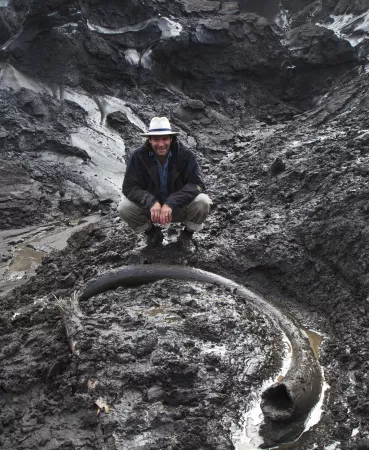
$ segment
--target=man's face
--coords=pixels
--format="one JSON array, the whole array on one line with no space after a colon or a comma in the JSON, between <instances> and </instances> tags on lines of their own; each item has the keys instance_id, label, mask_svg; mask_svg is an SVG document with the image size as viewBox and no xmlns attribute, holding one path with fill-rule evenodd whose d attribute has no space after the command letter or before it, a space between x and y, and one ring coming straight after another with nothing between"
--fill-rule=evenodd
<instances>
[{"instance_id":1,"label":"man's face","mask_svg":"<svg viewBox=\"0 0 369 450\"><path fill-rule=\"evenodd\" d=\"M164 158L167 156L172 141L172 137L167 135L163 135L165 136L153 136L149 138L149 141L156 156L160 158Z\"/></svg>"}]
</instances>

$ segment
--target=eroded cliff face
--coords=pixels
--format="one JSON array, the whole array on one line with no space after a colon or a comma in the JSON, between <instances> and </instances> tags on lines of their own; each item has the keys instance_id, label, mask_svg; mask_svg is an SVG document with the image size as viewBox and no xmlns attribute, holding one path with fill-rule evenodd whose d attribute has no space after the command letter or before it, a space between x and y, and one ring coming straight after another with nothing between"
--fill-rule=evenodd
<instances>
[{"instance_id":1,"label":"eroded cliff face","mask_svg":"<svg viewBox=\"0 0 369 450\"><path fill-rule=\"evenodd\" d=\"M172 348L161 334L168 310L176 320L190 322L196 313L207 314L199 298L208 295L192 288L161 284L134 293L143 311L118 311L114 304L128 294L109 294L84 307L83 355L71 357L55 298L67 298L101 271L124 264L162 262L188 264L231 277L284 304L305 324L327 336L320 355L330 389L321 421L304 436L294 449L323 448L368 449L368 225L367 188L369 169L367 117L368 2L323 1L269 3L212 1L208 0L100 2L96 1L0 2L1 73L0 80L0 229L5 230L79 217L94 209L106 214L104 221L74 235L65 251L45 258L38 274L21 287L1 298L1 361L9 367L0 377L1 397L0 441L3 448L122 448L123 442L134 448L234 448L229 426L239 421L253 391L269 376L265 366L259 378L234 385L239 368L225 363L221 356L206 359L196 345ZM181 133L180 139L197 154L214 205L205 230L196 237L196 253L188 255L178 252L168 233L168 245L150 254L142 252L143 241L115 218L128 151L141 143L140 135L154 115L166 115ZM111 405L133 402L124 411L125 423L104 415L96 416L95 401L100 395ZM110 337L105 333L117 320L127 334L136 329L123 346L113 346L117 328ZM157 337L150 342L141 312L157 308L149 334ZM260 326L257 348L271 344L261 318L252 319ZM198 324L202 336L213 338L221 330L208 322ZM186 369L191 376L182 386L178 371ZM150 420L140 422L138 411L150 410ZM143 366L152 364L152 351L159 357L144 377ZM217 292L220 311L227 292ZM210 378L217 384L216 396L212 395ZM37 298L45 302L28 308ZM227 418L225 426L216 410ZM168 397L178 402L168 406ZM127 369L126 379L118 373ZM217 363L222 369L216 377Z\"/></svg>"},{"instance_id":2,"label":"eroded cliff face","mask_svg":"<svg viewBox=\"0 0 369 450\"><path fill-rule=\"evenodd\" d=\"M366 60L365 31L366 16L361 7L354 11L358 16L343 16L342 20L316 16L321 22L318 27L310 14L305 17L304 25L294 26L295 17L305 5L301 4L297 10L288 10L289 4L284 5L286 34L275 23L255 14L256 6L248 3L199 1L126 3L70 2L5 3L0 10L3 14L3 22L1 83L3 88L20 89L51 95L54 99L30 99L27 114L20 113L23 128L33 128L46 117L51 117L48 127L43 126L44 139L36 145L29 143L34 151L50 151L68 156L75 146L74 155L81 158L77 165L85 164L78 182L83 192L67 186L53 180L53 190L67 193L63 206L69 202L68 211L88 200L94 208L99 201L116 201L119 183L114 179L113 186L104 187L105 195L96 195L96 185L90 180L95 160L88 162L88 154L99 149L91 150L91 140L97 140L82 131L79 138L74 137L84 128L90 127L110 141L100 143L111 148L120 139L99 128L97 121L104 125L109 114L120 113L128 119L125 130L132 137L159 111L172 117L176 126L184 131L185 138L195 139L200 152L222 151L225 139L246 127L255 119L265 123L278 123L290 120L301 111L315 106L331 87L332 83L351 68L363 66ZM6 122L1 140L10 158L20 145L9 137L9 132L18 134L20 126L8 120L6 109L1 120ZM52 110L55 100L67 113L73 126L57 124ZM44 178L50 177L49 172L62 171L55 160L51 167L38 168ZM67 105L68 101L76 103L87 113L84 120ZM27 156L22 162L32 176L34 161ZM124 165L118 161L120 177L124 171ZM128 147L134 146L134 139L127 138ZM264 5L270 11L274 11L275 5ZM40 209L40 221L47 210ZM324 15L325 4L317 12ZM124 148L124 142L118 142L117 147ZM59 203L51 202L59 212ZM362 37L353 41L355 33ZM6 98L9 105L16 100ZM62 167L69 164L62 158ZM111 149L120 157L119 150Z\"/></svg>"}]
</instances>

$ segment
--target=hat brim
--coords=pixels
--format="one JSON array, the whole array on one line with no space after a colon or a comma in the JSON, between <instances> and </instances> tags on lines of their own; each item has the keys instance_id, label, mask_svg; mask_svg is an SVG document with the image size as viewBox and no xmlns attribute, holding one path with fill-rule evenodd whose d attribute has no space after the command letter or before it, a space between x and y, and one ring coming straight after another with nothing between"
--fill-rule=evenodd
<instances>
[{"instance_id":1,"label":"hat brim","mask_svg":"<svg viewBox=\"0 0 369 450\"><path fill-rule=\"evenodd\" d=\"M167 131L157 131L153 132L141 133L141 136L145 137L160 136L164 136L171 135L176 136L180 134L179 132Z\"/></svg>"}]
</instances>

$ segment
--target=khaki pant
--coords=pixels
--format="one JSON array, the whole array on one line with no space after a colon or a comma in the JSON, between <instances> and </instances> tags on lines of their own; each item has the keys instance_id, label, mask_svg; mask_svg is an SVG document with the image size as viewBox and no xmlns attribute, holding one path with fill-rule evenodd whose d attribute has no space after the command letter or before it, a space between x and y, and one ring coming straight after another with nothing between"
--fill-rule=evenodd
<instances>
[{"instance_id":1,"label":"khaki pant","mask_svg":"<svg viewBox=\"0 0 369 450\"><path fill-rule=\"evenodd\" d=\"M199 194L191 203L181 208L176 209L173 211L172 222L183 222L188 230L193 231L200 231L203 227L203 223L206 219L209 213L212 202L210 198L205 194ZM118 214L134 231L138 233L150 230L152 224L150 210L147 208L143 208L137 204L123 197L118 207Z\"/></svg>"}]
</instances>

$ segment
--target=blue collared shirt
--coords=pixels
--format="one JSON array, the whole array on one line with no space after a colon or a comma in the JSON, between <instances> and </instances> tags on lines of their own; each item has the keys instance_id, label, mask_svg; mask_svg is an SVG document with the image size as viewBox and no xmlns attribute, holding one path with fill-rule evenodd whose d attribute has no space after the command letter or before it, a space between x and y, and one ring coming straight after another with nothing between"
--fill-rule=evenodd
<instances>
[{"instance_id":1,"label":"blue collared shirt","mask_svg":"<svg viewBox=\"0 0 369 450\"><path fill-rule=\"evenodd\" d=\"M168 167L169 161L172 155L171 151L170 150L163 166L161 164L156 158L154 153L149 151L149 155L153 157L157 163L159 172L160 180L160 196L161 198L159 200L162 205L168 197Z\"/></svg>"}]
</instances>

